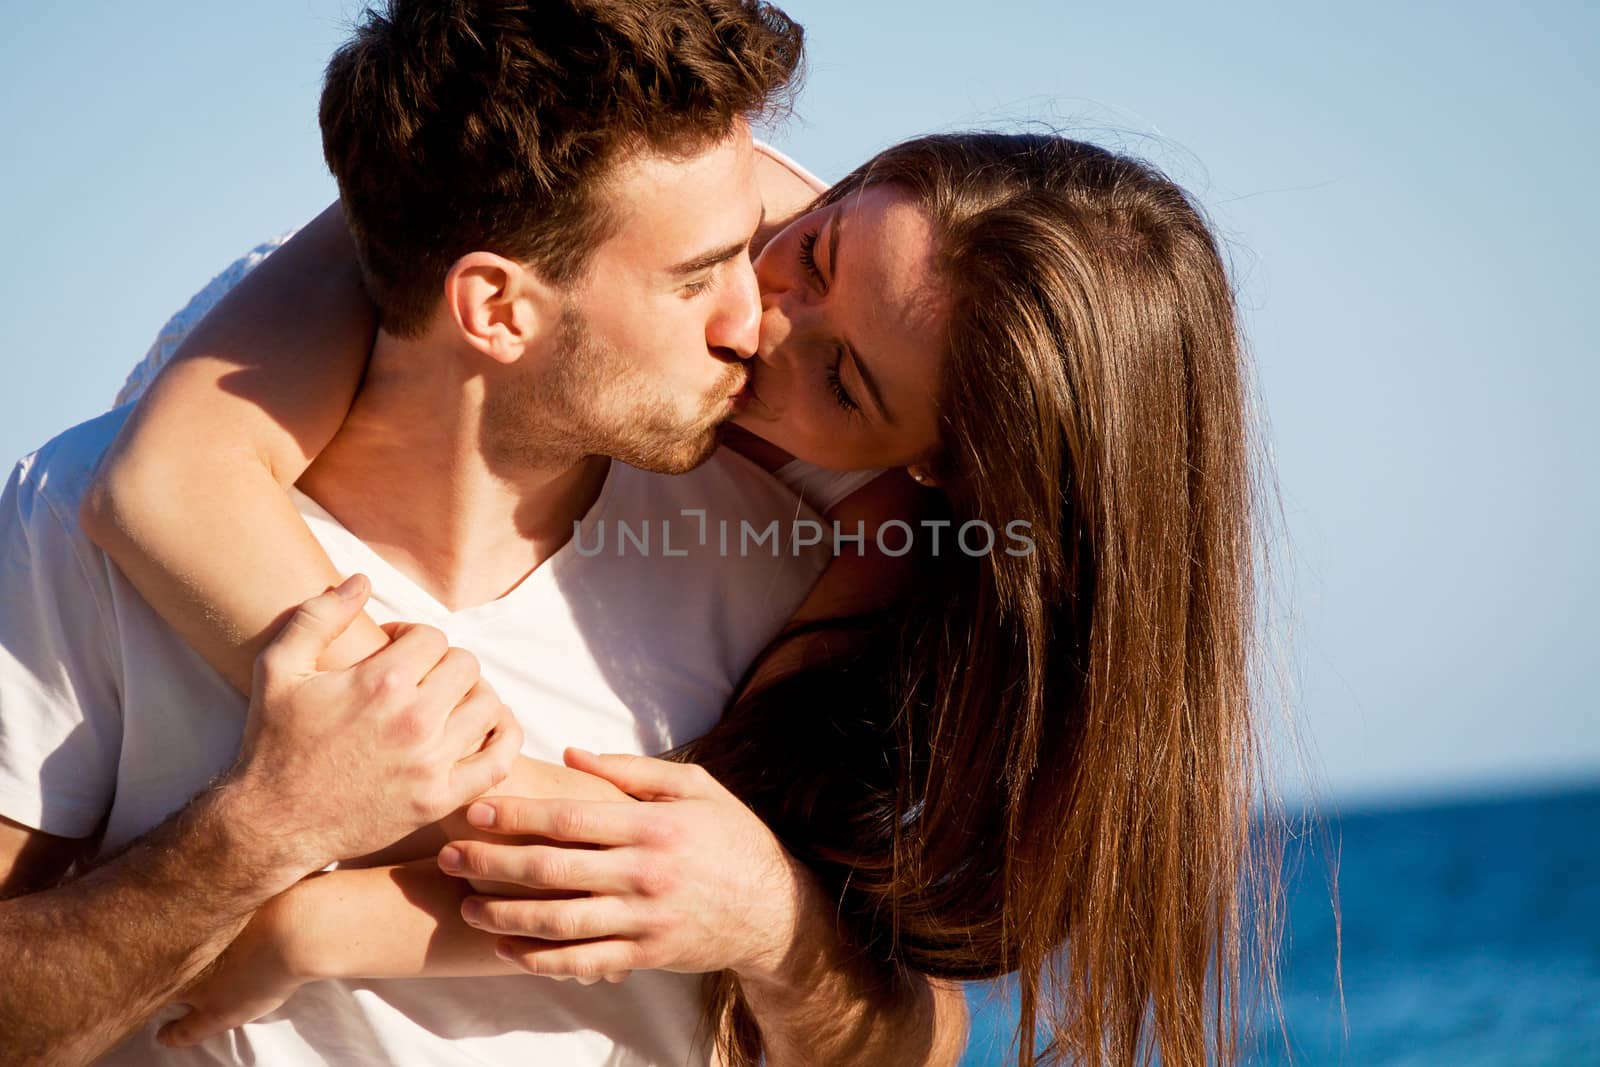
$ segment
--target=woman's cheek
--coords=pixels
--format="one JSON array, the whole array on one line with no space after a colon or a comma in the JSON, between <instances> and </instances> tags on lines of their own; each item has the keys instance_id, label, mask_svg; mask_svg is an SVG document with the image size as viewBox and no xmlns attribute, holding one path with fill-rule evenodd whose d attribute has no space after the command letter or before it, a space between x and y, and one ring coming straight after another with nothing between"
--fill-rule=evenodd
<instances>
[{"instance_id":1,"label":"woman's cheek","mask_svg":"<svg viewBox=\"0 0 1600 1067\"><path fill-rule=\"evenodd\" d=\"M854 439L838 421L825 418L806 424L806 437L811 453L819 459L813 461L818 465L838 470L855 469L858 465Z\"/></svg>"}]
</instances>

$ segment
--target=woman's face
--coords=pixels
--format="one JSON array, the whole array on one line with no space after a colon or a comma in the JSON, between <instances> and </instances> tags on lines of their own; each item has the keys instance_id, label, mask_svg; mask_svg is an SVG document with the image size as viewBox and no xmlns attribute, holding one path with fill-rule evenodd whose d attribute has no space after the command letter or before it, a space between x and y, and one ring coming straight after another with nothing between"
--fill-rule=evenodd
<instances>
[{"instance_id":1,"label":"woman's face","mask_svg":"<svg viewBox=\"0 0 1600 1067\"><path fill-rule=\"evenodd\" d=\"M943 365L949 296L933 268L934 232L930 222L908 194L896 187L877 184L798 218L764 247L754 264L763 302L758 355L749 361L750 398L733 421L801 459L836 471L901 466L930 460L938 445L937 386Z\"/></svg>"}]
</instances>

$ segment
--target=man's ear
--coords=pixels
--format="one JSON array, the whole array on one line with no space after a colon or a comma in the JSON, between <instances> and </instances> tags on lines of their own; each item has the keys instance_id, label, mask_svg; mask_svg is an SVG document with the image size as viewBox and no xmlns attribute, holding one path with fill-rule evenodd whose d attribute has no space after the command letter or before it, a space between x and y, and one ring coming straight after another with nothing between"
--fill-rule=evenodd
<instances>
[{"instance_id":1,"label":"man's ear","mask_svg":"<svg viewBox=\"0 0 1600 1067\"><path fill-rule=\"evenodd\" d=\"M529 267L490 252L472 252L456 260L445 277L444 296L447 313L465 343L497 362L512 365L559 320L561 301L559 292Z\"/></svg>"}]
</instances>

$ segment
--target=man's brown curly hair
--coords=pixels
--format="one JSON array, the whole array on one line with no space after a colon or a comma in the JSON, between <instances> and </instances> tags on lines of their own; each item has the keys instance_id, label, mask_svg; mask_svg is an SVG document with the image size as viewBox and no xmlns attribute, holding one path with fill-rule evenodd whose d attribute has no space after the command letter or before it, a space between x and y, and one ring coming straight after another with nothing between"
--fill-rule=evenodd
<instances>
[{"instance_id":1,"label":"man's brown curly hair","mask_svg":"<svg viewBox=\"0 0 1600 1067\"><path fill-rule=\"evenodd\" d=\"M722 141L740 119L766 117L787 107L802 57L802 29L777 7L755 0L392 0L381 9L367 9L353 37L330 60L319 110L324 148L382 325L394 335L415 336L431 314L449 266L468 251L489 250L532 266L555 285L571 284L615 224L600 195L611 168L635 151L691 154Z\"/></svg>"}]
</instances>

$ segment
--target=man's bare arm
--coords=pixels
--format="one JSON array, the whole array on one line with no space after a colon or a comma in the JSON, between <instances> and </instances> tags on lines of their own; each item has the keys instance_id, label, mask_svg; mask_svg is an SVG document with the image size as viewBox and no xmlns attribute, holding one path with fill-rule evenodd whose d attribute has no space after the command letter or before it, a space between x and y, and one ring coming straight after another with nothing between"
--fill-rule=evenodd
<instances>
[{"instance_id":1,"label":"man's bare arm","mask_svg":"<svg viewBox=\"0 0 1600 1067\"><path fill-rule=\"evenodd\" d=\"M308 873L300 849L268 832L256 832L249 794L225 784L201 795L122 854L65 885L0 901L0 948L9 963L0 970L0 1034L5 1035L6 1063L63 1065L89 1062L125 1038L216 956L237 933L257 906ZM61 864L18 866L15 854L6 878L7 890L40 880ZM15 853L39 848L48 835L13 835Z\"/></svg>"},{"instance_id":2,"label":"man's bare arm","mask_svg":"<svg viewBox=\"0 0 1600 1067\"><path fill-rule=\"evenodd\" d=\"M0 902L0 1030L11 1063L85 1063L117 1044L217 957L260 905L334 859L370 851L441 817L503 780L521 743L521 732L502 703L477 682L477 665L448 646L442 634L418 626L401 632L389 647L349 671L317 673L314 664L366 603L360 581L305 603L262 657L239 762L226 776L132 845L63 885L38 890L59 874L76 847L10 822L3 837L7 891L36 890Z\"/></svg>"},{"instance_id":3,"label":"man's bare arm","mask_svg":"<svg viewBox=\"0 0 1600 1067\"><path fill-rule=\"evenodd\" d=\"M164 1037L179 1045L193 1044L250 1021L287 1000L302 984L325 979L499 976L523 972L497 955L498 936L465 924L460 913L462 902L475 891L465 880L442 873L432 858L395 866L340 870L312 875L272 901L251 920L251 930L228 949L219 966L179 997L195 1010L168 1028ZM959 986L867 967L850 958L829 928L830 909L817 899L796 938L797 949L772 976L742 981L743 996L762 1032L767 1063L779 1067L823 1063L844 1065L955 1064L965 1047L965 1003Z\"/></svg>"},{"instance_id":4,"label":"man's bare arm","mask_svg":"<svg viewBox=\"0 0 1600 1067\"><path fill-rule=\"evenodd\" d=\"M192 1006L189 1014L163 1028L162 1039L183 1047L249 1022L277 1008L305 983L325 979L497 976L522 973L496 954L497 937L466 925L459 910L462 900L472 892L527 892L521 887L465 880L442 873L436 855L446 841L469 839L504 841L469 824L463 809L388 849L305 879L261 908L215 966L177 999ZM495 795L581 798L609 801L631 800L610 782L567 767L520 757Z\"/></svg>"}]
</instances>

